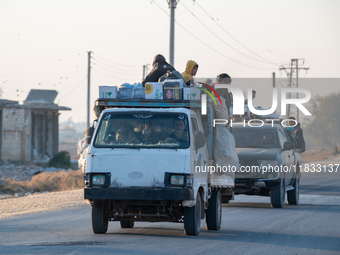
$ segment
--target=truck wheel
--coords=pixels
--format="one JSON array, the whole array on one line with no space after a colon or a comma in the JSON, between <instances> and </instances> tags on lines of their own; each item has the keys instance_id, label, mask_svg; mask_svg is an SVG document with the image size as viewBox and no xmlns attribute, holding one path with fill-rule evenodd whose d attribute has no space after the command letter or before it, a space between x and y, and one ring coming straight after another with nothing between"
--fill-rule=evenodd
<instances>
[{"instance_id":1,"label":"truck wheel","mask_svg":"<svg viewBox=\"0 0 340 255\"><path fill-rule=\"evenodd\" d=\"M208 202L209 202L209 205L207 209L206 216L206 226L207 230L218 230L221 228L222 210L222 201L221 194L219 190L215 191L213 191L212 195Z\"/></svg>"},{"instance_id":2,"label":"truck wheel","mask_svg":"<svg viewBox=\"0 0 340 255\"><path fill-rule=\"evenodd\" d=\"M196 236L198 235L200 231L201 219L201 197L199 192L197 195L196 201L196 205L192 207L184 207L184 231L186 235L191 235Z\"/></svg>"},{"instance_id":3,"label":"truck wheel","mask_svg":"<svg viewBox=\"0 0 340 255\"><path fill-rule=\"evenodd\" d=\"M104 234L107 232L108 226L108 218L106 214L107 208L103 200L94 200L94 202L91 209L91 215L92 229L95 234Z\"/></svg>"},{"instance_id":4,"label":"truck wheel","mask_svg":"<svg viewBox=\"0 0 340 255\"><path fill-rule=\"evenodd\" d=\"M300 187L299 189L300 184L300 180L299 176L296 176L293 183L294 190L291 190L287 192L287 199L289 204L294 205L298 205L299 203L299 193Z\"/></svg>"},{"instance_id":5,"label":"truck wheel","mask_svg":"<svg viewBox=\"0 0 340 255\"><path fill-rule=\"evenodd\" d=\"M279 185L273 189L271 191L270 195L271 199L271 203L272 207L277 208L281 208L284 206L285 200L285 180L283 176L280 180Z\"/></svg>"},{"instance_id":6,"label":"truck wheel","mask_svg":"<svg viewBox=\"0 0 340 255\"><path fill-rule=\"evenodd\" d=\"M134 221L126 220L120 220L120 227L123 228L133 228L134 224Z\"/></svg>"}]
</instances>

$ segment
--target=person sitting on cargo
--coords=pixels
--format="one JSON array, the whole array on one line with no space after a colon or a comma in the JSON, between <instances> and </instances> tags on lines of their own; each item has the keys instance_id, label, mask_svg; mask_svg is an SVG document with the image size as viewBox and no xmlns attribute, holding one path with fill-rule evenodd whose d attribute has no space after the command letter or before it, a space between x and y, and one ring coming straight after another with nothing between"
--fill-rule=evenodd
<instances>
[{"instance_id":1,"label":"person sitting on cargo","mask_svg":"<svg viewBox=\"0 0 340 255\"><path fill-rule=\"evenodd\" d=\"M150 72L145 78L142 82L143 87L145 87L145 84L148 82L158 82L158 79L169 71L175 71L175 68L168 63L166 61L163 55L159 54L154 57L153 66L153 68Z\"/></svg>"},{"instance_id":2,"label":"person sitting on cargo","mask_svg":"<svg viewBox=\"0 0 340 255\"><path fill-rule=\"evenodd\" d=\"M193 77L194 76L196 75L198 69L198 65L195 61L191 60L189 60L186 65L186 68L184 72L182 73L181 74L184 81L187 86L191 86L190 85L195 83Z\"/></svg>"},{"instance_id":3,"label":"person sitting on cargo","mask_svg":"<svg viewBox=\"0 0 340 255\"><path fill-rule=\"evenodd\" d=\"M216 89L216 91L219 95L219 96L224 98L225 100L226 106L229 111L230 106L231 108L232 102L231 96L229 93L228 89L220 88L218 89ZM222 73L217 76L217 83L220 84L231 84L231 77L226 73ZM213 86L215 85L214 83Z\"/></svg>"},{"instance_id":4,"label":"person sitting on cargo","mask_svg":"<svg viewBox=\"0 0 340 255\"><path fill-rule=\"evenodd\" d=\"M185 121L182 119L175 119L173 123L174 127L173 125L174 132L170 134L168 138L166 138L165 143L180 143L181 145L188 144L188 135L186 131L185 133L186 126Z\"/></svg>"}]
</instances>

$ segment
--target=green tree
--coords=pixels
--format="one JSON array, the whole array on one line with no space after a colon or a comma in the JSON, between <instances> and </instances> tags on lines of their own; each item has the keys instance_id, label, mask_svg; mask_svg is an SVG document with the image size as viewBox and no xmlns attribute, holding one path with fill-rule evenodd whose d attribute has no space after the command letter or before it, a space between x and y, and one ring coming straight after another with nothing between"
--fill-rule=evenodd
<instances>
[{"instance_id":1,"label":"green tree","mask_svg":"<svg viewBox=\"0 0 340 255\"><path fill-rule=\"evenodd\" d=\"M49 167L63 168L67 169L67 168L71 167L70 155L69 155L68 151L61 151L57 153L49 160Z\"/></svg>"},{"instance_id":2,"label":"green tree","mask_svg":"<svg viewBox=\"0 0 340 255\"><path fill-rule=\"evenodd\" d=\"M311 102L311 106L312 110L313 120L307 123L305 130L310 139L317 145L324 146L338 146L340 143L340 117L339 113L340 105L340 92L335 93L322 97L318 96L313 100Z\"/></svg>"}]
</instances>

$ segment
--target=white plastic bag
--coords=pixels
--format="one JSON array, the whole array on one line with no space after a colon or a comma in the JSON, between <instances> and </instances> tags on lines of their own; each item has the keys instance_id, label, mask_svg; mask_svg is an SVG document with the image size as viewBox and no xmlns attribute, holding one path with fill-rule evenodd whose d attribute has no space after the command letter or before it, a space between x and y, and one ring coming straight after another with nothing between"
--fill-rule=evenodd
<instances>
[{"instance_id":1,"label":"white plastic bag","mask_svg":"<svg viewBox=\"0 0 340 255\"><path fill-rule=\"evenodd\" d=\"M218 99L218 98L215 97L215 98L217 105L215 105L213 106L214 110L215 119L224 119L229 121L230 119L229 115L229 111L227 107L226 106L225 99L222 97L220 97L222 104L222 106L220 103Z\"/></svg>"},{"instance_id":2,"label":"white plastic bag","mask_svg":"<svg viewBox=\"0 0 340 255\"><path fill-rule=\"evenodd\" d=\"M120 99L128 99L139 98L144 99L145 97L145 89L140 82L132 84L126 83L125 83L119 86L117 94L117 97Z\"/></svg>"},{"instance_id":3,"label":"white plastic bag","mask_svg":"<svg viewBox=\"0 0 340 255\"><path fill-rule=\"evenodd\" d=\"M225 125L216 125L215 129L215 133L213 150L215 159L215 163L222 168L225 166L229 169L238 171L239 165L239 159L235 147L236 143L233 135L227 128ZM230 176L235 177L235 171L229 171L221 173L226 174Z\"/></svg>"}]
</instances>

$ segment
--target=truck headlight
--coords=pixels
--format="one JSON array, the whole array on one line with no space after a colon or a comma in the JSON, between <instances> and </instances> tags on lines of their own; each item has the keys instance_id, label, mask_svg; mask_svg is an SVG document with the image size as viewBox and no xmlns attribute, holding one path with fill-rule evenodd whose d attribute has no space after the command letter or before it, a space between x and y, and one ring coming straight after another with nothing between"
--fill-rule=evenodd
<instances>
[{"instance_id":1,"label":"truck headlight","mask_svg":"<svg viewBox=\"0 0 340 255\"><path fill-rule=\"evenodd\" d=\"M171 175L170 182L171 185L182 185L183 187L184 183L184 179L185 179L184 177L186 176L182 175Z\"/></svg>"},{"instance_id":2,"label":"truck headlight","mask_svg":"<svg viewBox=\"0 0 340 255\"><path fill-rule=\"evenodd\" d=\"M95 174L97 175L93 175L92 178L92 184L95 185L104 185L105 183L105 175L99 174Z\"/></svg>"},{"instance_id":3,"label":"truck headlight","mask_svg":"<svg viewBox=\"0 0 340 255\"><path fill-rule=\"evenodd\" d=\"M105 172L100 173L86 173L84 174L84 178L85 186L88 187L99 186L106 187L110 186L111 180L111 173L109 172Z\"/></svg>"}]
</instances>

